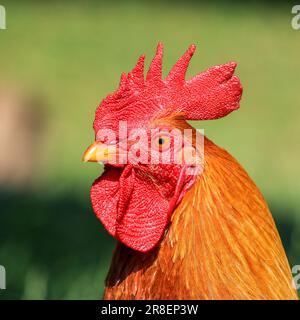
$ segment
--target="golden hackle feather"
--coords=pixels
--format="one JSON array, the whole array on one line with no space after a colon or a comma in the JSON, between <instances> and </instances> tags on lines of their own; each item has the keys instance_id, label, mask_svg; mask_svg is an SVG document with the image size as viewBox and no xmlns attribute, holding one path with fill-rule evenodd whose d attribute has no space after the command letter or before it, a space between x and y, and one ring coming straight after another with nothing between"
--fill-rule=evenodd
<instances>
[{"instance_id":1,"label":"golden hackle feather","mask_svg":"<svg viewBox=\"0 0 300 320\"><path fill-rule=\"evenodd\" d=\"M160 245L149 253L139 253L118 243L107 280L104 299L297 299L297 294L292 284L291 271L281 241L271 214L265 201L258 189L244 170L231 155L205 138L205 160L204 172L200 175L192 188L186 194L172 216L170 225Z\"/></svg>"}]
</instances>

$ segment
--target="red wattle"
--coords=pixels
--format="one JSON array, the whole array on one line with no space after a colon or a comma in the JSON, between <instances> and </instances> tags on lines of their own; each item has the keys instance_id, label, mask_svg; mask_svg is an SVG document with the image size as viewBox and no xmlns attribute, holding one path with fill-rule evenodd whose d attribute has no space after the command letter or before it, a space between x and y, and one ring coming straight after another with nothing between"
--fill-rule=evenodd
<instances>
[{"instance_id":1,"label":"red wattle","mask_svg":"<svg viewBox=\"0 0 300 320\"><path fill-rule=\"evenodd\" d=\"M109 167L104 174L94 182L91 191L92 206L97 216L110 234L132 249L144 252L151 250L160 240L169 221L168 215L171 198L164 197L155 184L148 178L133 173L133 168L130 174L126 167L123 172L119 169ZM132 187L132 191L127 191Z\"/></svg>"}]
</instances>

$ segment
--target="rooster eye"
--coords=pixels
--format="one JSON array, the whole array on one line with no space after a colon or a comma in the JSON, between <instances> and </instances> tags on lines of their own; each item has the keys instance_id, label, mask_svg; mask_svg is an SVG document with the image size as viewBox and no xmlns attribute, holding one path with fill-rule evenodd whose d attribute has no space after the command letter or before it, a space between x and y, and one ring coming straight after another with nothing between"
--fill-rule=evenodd
<instances>
[{"instance_id":1,"label":"rooster eye","mask_svg":"<svg viewBox=\"0 0 300 320\"><path fill-rule=\"evenodd\" d=\"M170 142L170 138L167 134L163 134L163 135L156 136L154 141L154 145L158 150L163 151L164 151L169 148Z\"/></svg>"},{"instance_id":2,"label":"rooster eye","mask_svg":"<svg viewBox=\"0 0 300 320\"><path fill-rule=\"evenodd\" d=\"M165 142L164 138L159 138L158 141L159 145L163 145Z\"/></svg>"}]
</instances>

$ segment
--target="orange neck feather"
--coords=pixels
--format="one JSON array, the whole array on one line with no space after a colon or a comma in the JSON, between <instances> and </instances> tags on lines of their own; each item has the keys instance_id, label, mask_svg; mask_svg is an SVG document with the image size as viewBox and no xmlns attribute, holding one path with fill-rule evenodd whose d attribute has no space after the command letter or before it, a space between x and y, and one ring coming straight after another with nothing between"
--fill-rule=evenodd
<instances>
[{"instance_id":1,"label":"orange neck feather","mask_svg":"<svg viewBox=\"0 0 300 320\"><path fill-rule=\"evenodd\" d=\"M204 171L191 190L188 191L172 216L170 227L160 245L156 250L146 254L135 252L118 243L107 281L105 299L297 299L297 292L293 289L290 268L275 225L266 203L258 189L243 169L232 156L205 138L205 162Z\"/></svg>"},{"instance_id":2,"label":"orange neck feather","mask_svg":"<svg viewBox=\"0 0 300 320\"><path fill-rule=\"evenodd\" d=\"M289 265L277 230L267 205L260 192L244 170L233 157L207 139L205 139L205 161L204 172L194 187L185 197L173 215L171 228L166 239L166 252L172 252L172 258L174 265L181 265L177 272L182 272L182 280L187 288L192 289L190 298L217 299L285 299L296 298L296 294L292 286L292 280ZM197 283L197 290L193 287ZM159 254L164 254L161 250Z\"/></svg>"}]
</instances>

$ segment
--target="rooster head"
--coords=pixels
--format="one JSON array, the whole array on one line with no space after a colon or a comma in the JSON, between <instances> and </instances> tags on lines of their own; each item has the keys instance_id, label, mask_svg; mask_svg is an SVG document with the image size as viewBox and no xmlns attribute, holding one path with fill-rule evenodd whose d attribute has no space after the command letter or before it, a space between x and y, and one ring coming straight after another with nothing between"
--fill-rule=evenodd
<instances>
[{"instance_id":1,"label":"rooster head","mask_svg":"<svg viewBox=\"0 0 300 320\"><path fill-rule=\"evenodd\" d=\"M162 79L162 65L163 47L160 43L145 78L144 73L144 63L145 57L141 56L133 70L127 74L122 74L119 87L113 94L107 96L97 108L94 123L96 141L84 153L84 161L105 162L105 171L93 184L91 190L91 200L94 211L109 233L127 246L137 251L146 252L154 248L162 238L169 223L172 213L187 191L194 183L203 166L203 136L194 130L187 124L186 120L199 120L220 118L238 108L242 92L242 88L239 79L233 75L236 65L232 62L211 68L187 81L185 77L189 62L195 51L195 45L191 45L181 58L175 64L165 79Z\"/></svg>"}]
</instances>

